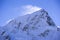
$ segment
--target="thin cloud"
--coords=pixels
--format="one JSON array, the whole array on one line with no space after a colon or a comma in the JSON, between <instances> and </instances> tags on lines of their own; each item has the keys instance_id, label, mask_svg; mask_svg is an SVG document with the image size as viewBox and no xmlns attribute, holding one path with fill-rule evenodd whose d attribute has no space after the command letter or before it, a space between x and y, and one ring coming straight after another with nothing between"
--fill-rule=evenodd
<instances>
[{"instance_id":1,"label":"thin cloud","mask_svg":"<svg viewBox=\"0 0 60 40\"><path fill-rule=\"evenodd\" d=\"M41 9L42 8L40 8L36 6L28 5L24 5L26 6L22 6L22 7L24 11L23 10L24 15L29 14L30 14L37 11Z\"/></svg>"}]
</instances>

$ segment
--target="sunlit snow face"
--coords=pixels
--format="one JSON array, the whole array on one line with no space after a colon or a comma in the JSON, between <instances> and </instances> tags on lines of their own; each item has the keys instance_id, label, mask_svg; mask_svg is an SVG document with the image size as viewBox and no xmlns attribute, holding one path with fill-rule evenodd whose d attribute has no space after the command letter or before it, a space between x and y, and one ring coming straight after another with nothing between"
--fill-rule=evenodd
<instances>
[{"instance_id":1,"label":"sunlit snow face","mask_svg":"<svg viewBox=\"0 0 60 40\"><path fill-rule=\"evenodd\" d=\"M56 26L59 28L60 28L60 26Z\"/></svg>"},{"instance_id":2,"label":"sunlit snow face","mask_svg":"<svg viewBox=\"0 0 60 40\"><path fill-rule=\"evenodd\" d=\"M10 19L7 21L6 22L3 26L7 24L15 18L11 18L13 19Z\"/></svg>"},{"instance_id":3,"label":"sunlit snow face","mask_svg":"<svg viewBox=\"0 0 60 40\"><path fill-rule=\"evenodd\" d=\"M24 11L23 10L24 15L29 14L30 14L37 11L41 9L42 8L40 8L36 6L28 5L24 5L26 6L22 6L22 7Z\"/></svg>"}]
</instances>

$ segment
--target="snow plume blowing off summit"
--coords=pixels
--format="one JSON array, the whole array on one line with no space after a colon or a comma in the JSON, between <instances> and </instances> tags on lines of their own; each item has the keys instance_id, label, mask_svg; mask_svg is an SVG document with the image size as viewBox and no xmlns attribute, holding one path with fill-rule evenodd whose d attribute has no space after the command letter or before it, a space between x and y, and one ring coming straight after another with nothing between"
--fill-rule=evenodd
<instances>
[{"instance_id":1,"label":"snow plume blowing off summit","mask_svg":"<svg viewBox=\"0 0 60 40\"><path fill-rule=\"evenodd\" d=\"M24 5L26 6L22 6L22 8L24 11L23 10L24 15L29 14L30 14L37 11L43 9L36 6L28 5Z\"/></svg>"},{"instance_id":2,"label":"snow plume blowing off summit","mask_svg":"<svg viewBox=\"0 0 60 40\"><path fill-rule=\"evenodd\" d=\"M60 28L57 28L57 27L50 16L49 16L48 12L47 12L43 9L35 7L34 8L30 5L28 6L24 7L26 8L23 7L25 11L26 12L22 11L25 13L24 16L21 16L9 21L8 22L6 25L0 28L0 40L60 40ZM30 10L25 10L25 8L28 9ZM25 15L25 14L29 14L30 15ZM35 11L35 9L36 9L36 10Z\"/></svg>"}]
</instances>

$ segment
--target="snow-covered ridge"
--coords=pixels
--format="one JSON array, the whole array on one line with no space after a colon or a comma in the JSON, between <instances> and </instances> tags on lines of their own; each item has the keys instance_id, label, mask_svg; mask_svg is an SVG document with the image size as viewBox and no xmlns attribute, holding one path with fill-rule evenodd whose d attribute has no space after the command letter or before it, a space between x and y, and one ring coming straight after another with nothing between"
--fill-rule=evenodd
<instances>
[{"instance_id":1,"label":"snow-covered ridge","mask_svg":"<svg viewBox=\"0 0 60 40\"><path fill-rule=\"evenodd\" d=\"M19 17L14 19L9 22L8 21L8 25L7 23L2 29L1 27L0 33L1 31L0 38L2 40L60 40L59 36L60 38L60 28L57 28L55 24L48 14L44 9L41 9L41 10L34 12L34 13L23 16Z\"/></svg>"}]
</instances>

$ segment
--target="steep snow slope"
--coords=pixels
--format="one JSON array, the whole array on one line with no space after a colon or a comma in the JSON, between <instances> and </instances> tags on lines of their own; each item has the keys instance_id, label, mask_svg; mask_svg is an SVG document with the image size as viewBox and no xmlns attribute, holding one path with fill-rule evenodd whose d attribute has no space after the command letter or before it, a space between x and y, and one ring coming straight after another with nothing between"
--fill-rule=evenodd
<instances>
[{"instance_id":1,"label":"steep snow slope","mask_svg":"<svg viewBox=\"0 0 60 40\"><path fill-rule=\"evenodd\" d=\"M60 38L60 28L57 28L55 24L48 14L44 9L42 9L38 11L31 14L30 14L23 16L17 18L12 20L2 28L0 28L1 29L0 32L0 40L60 40L59 36Z\"/></svg>"}]
</instances>

